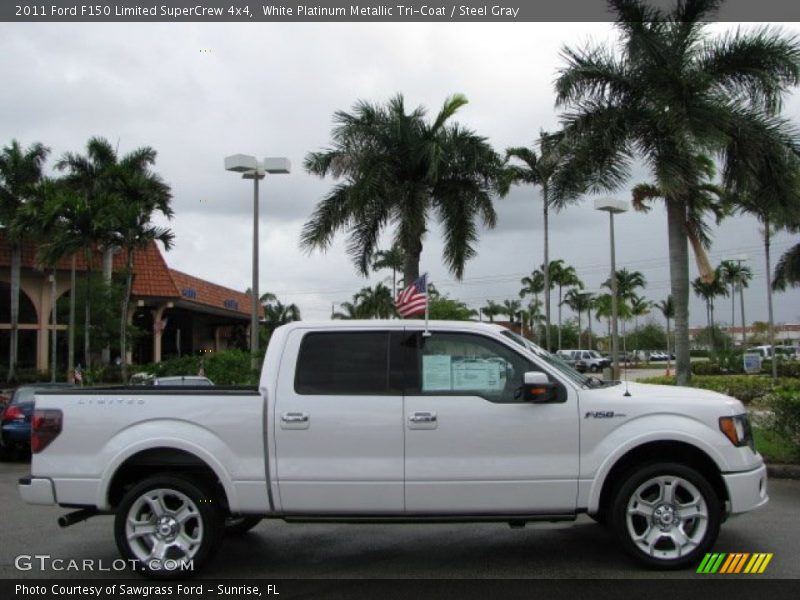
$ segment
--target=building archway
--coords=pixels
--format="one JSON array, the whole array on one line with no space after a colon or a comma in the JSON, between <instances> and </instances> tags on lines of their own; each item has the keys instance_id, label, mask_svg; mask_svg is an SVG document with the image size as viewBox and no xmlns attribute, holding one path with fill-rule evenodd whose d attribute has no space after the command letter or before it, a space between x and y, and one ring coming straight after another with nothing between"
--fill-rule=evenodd
<instances>
[{"instance_id":1,"label":"building archway","mask_svg":"<svg viewBox=\"0 0 800 600\"><path fill-rule=\"evenodd\" d=\"M20 287L19 306L17 364L18 368L36 368L37 344L38 314L34 303L24 290ZM11 308L11 285L6 281L0 281L0 366L7 367L9 363L10 350Z\"/></svg>"}]
</instances>

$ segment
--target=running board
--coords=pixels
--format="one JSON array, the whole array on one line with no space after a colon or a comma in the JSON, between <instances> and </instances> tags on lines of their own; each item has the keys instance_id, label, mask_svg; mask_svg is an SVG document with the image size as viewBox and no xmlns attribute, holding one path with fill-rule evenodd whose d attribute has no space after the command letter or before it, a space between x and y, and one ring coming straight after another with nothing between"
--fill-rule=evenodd
<instances>
[{"instance_id":1,"label":"running board","mask_svg":"<svg viewBox=\"0 0 800 600\"><path fill-rule=\"evenodd\" d=\"M493 522L507 523L512 527L522 527L529 522L560 522L575 521L578 516L574 513L567 514L539 514L529 515L525 514L491 515L406 515L399 516L387 515L367 515L363 516L351 515L296 515L286 514L273 516L284 520L289 523L337 523L360 524L431 524Z\"/></svg>"}]
</instances>

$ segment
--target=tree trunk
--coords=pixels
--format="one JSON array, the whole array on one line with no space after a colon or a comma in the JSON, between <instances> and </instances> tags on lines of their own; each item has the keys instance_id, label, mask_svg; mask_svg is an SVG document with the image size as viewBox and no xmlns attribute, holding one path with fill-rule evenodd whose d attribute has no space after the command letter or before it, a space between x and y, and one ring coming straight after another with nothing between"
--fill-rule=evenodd
<instances>
[{"instance_id":1,"label":"tree trunk","mask_svg":"<svg viewBox=\"0 0 800 600\"><path fill-rule=\"evenodd\" d=\"M120 351L122 380L123 384L127 383L127 372L128 372L126 339L129 303L132 286L132 276L133 250L128 248L126 259L126 283L125 292L122 299L120 330Z\"/></svg>"},{"instance_id":2,"label":"tree trunk","mask_svg":"<svg viewBox=\"0 0 800 600\"><path fill-rule=\"evenodd\" d=\"M767 292L768 308L768 342L770 346L771 364L771 370L773 382L777 381L777 364L775 348L774 320L772 291L772 275L770 255L770 249L771 239L769 218L765 214L764 223L764 240L766 271Z\"/></svg>"},{"instance_id":3,"label":"tree trunk","mask_svg":"<svg viewBox=\"0 0 800 600\"><path fill-rule=\"evenodd\" d=\"M19 314L20 281L21 261L21 247L15 242L12 247L11 266L11 283L10 287L11 293L10 303L11 321L9 357L9 369L7 379L11 381L16 379L16 369L18 357L18 336Z\"/></svg>"},{"instance_id":4,"label":"tree trunk","mask_svg":"<svg viewBox=\"0 0 800 600\"><path fill-rule=\"evenodd\" d=\"M688 242L685 228L686 216L686 206L684 201L672 198L667 200L668 230L671 291L675 308L674 324L676 366L676 385L688 385L691 379L691 369L689 347L689 281L688 258Z\"/></svg>"},{"instance_id":5,"label":"tree trunk","mask_svg":"<svg viewBox=\"0 0 800 600\"><path fill-rule=\"evenodd\" d=\"M51 293L51 301L52 305L51 318L51 376L51 382L55 384L57 376L57 309L56 305L57 301L57 292L56 269L55 266L52 270Z\"/></svg>"},{"instance_id":6,"label":"tree trunk","mask_svg":"<svg viewBox=\"0 0 800 600\"><path fill-rule=\"evenodd\" d=\"M740 303L741 315L742 337L742 343L743 349L746 345L746 330L745 311L744 296L743 291L744 287L741 281L739 285Z\"/></svg>"},{"instance_id":7,"label":"tree trunk","mask_svg":"<svg viewBox=\"0 0 800 600\"><path fill-rule=\"evenodd\" d=\"M71 258L70 287L69 321L68 346L67 382L74 383L75 353L75 329L76 321L75 317L76 301L76 256L74 253Z\"/></svg>"},{"instance_id":8,"label":"tree trunk","mask_svg":"<svg viewBox=\"0 0 800 600\"><path fill-rule=\"evenodd\" d=\"M84 312L85 323L84 324L84 356L85 368L89 369L91 366L90 325L91 315L91 298L92 264L92 253L91 249L87 249L85 255L87 265L87 269L85 278L86 282L86 286Z\"/></svg>"},{"instance_id":9,"label":"tree trunk","mask_svg":"<svg viewBox=\"0 0 800 600\"><path fill-rule=\"evenodd\" d=\"M558 350L562 350L562 333L561 329L562 325L562 287L563 286L559 285L558 306Z\"/></svg>"},{"instance_id":10,"label":"tree trunk","mask_svg":"<svg viewBox=\"0 0 800 600\"><path fill-rule=\"evenodd\" d=\"M113 267L113 250L110 246L103 249L103 280L105 285L109 288L111 288ZM110 342L102 349L101 360L102 364L107 365L111 363L111 348Z\"/></svg>"},{"instance_id":11,"label":"tree trunk","mask_svg":"<svg viewBox=\"0 0 800 600\"><path fill-rule=\"evenodd\" d=\"M421 235L406 247L405 246L404 279L405 287L407 287L416 281L420 277L419 268L421 257L422 248Z\"/></svg>"},{"instance_id":12,"label":"tree trunk","mask_svg":"<svg viewBox=\"0 0 800 600\"><path fill-rule=\"evenodd\" d=\"M550 324L551 320L550 291L549 250L549 214L547 186L543 186L542 196L544 201L543 208L544 246L543 281L544 285L545 321L545 332L546 350L552 351Z\"/></svg>"}]
</instances>

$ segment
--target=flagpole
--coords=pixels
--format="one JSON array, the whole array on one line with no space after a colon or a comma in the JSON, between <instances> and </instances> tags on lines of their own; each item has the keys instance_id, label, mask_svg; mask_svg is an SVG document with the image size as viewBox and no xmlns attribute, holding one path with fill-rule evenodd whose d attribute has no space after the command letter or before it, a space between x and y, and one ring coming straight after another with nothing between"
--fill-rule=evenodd
<instances>
[{"instance_id":1,"label":"flagpole","mask_svg":"<svg viewBox=\"0 0 800 600\"><path fill-rule=\"evenodd\" d=\"M423 334L424 337L428 337L431 336L428 325L429 319L429 307L428 284L428 273L426 272L424 276L425 288L425 328Z\"/></svg>"}]
</instances>

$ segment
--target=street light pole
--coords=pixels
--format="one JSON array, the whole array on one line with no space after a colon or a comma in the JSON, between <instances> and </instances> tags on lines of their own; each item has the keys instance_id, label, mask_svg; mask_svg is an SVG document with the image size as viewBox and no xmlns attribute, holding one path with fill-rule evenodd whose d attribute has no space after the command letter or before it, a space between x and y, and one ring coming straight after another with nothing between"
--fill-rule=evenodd
<instances>
[{"instance_id":1,"label":"street light pole","mask_svg":"<svg viewBox=\"0 0 800 600\"><path fill-rule=\"evenodd\" d=\"M266 158L261 162L252 156L239 154L225 157L225 170L242 173L243 179L253 179L254 184L253 197L253 238L252 261L251 308L250 342L251 362L251 369L256 370L258 366L259 334L258 305L260 296L259 288L259 181L264 178L266 173L275 174L288 174L290 170L290 163L287 158L279 157Z\"/></svg>"},{"instance_id":2,"label":"street light pole","mask_svg":"<svg viewBox=\"0 0 800 600\"><path fill-rule=\"evenodd\" d=\"M610 250L611 272L610 280L611 284L612 326L611 354L612 362L612 380L618 380L620 375L619 358L618 317L618 294L616 271L615 246L614 215L623 213L627 211L627 202L611 199L599 199L595 201L595 209L609 213L610 239Z\"/></svg>"}]
</instances>

